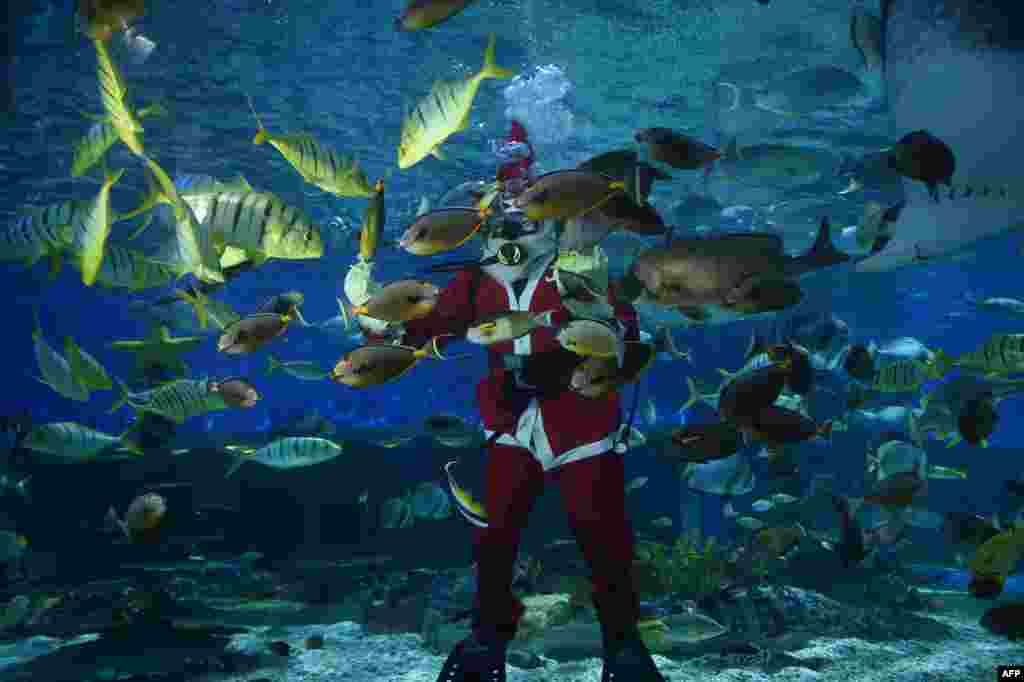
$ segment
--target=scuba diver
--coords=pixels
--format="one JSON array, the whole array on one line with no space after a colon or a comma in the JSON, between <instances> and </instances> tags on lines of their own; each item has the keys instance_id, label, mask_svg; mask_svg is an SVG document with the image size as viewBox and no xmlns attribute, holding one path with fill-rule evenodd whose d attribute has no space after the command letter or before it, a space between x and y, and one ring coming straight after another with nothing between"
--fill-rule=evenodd
<instances>
[{"instance_id":1,"label":"scuba diver","mask_svg":"<svg viewBox=\"0 0 1024 682\"><path fill-rule=\"evenodd\" d=\"M398 338L402 344L419 347L431 339L447 335L462 336L479 321L511 311L552 312L553 326L540 326L520 338L488 346L489 372L475 389L487 440L484 499L487 521L475 524L474 545L478 584L471 635L456 645L444 665L437 682L503 682L506 678L506 652L525 607L511 592L521 533L547 478L557 481L568 520L592 574L593 598L602 630L605 660L602 681L664 682L638 632L639 601L632 580L633 532L626 515L623 455L616 451L620 430L619 397L614 391L599 398L585 398L570 388L571 375L583 358L558 344L557 329L574 317L557 271L560 263L592 262L603 255L596 246L587 254L559 251L560 224L556 221L529 222L510 201L533 181L533 150L524 127L513 120L509 136L495 150L499 157L497 193L483 235L483 259L463 266L440 294L430 315L403 324ZM606 309L614 312L608 323L618 327L620 343L640 338L635 310L609 292ZM385 339L379 328L362 326L368 338Z\"/></svg>"}]
</instances>

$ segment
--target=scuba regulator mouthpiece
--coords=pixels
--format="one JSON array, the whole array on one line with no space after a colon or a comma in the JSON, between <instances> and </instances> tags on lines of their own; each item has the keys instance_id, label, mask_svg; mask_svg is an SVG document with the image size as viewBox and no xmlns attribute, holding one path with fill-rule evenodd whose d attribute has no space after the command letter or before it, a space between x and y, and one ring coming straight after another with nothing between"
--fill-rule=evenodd
<instances>
[{"instance_id":1,"label":"scuba regulator mouthpiece","mask_svg":"<svg viewBox=\"0 0 1024 682\"><path fill-rule=\"evenodd\" d=\"M518 243L514 242L507 242L499 247L496 253L497 262L507 266L517 266L526 260L527 253L525 247Z\"/></svg>"}]
</instances>

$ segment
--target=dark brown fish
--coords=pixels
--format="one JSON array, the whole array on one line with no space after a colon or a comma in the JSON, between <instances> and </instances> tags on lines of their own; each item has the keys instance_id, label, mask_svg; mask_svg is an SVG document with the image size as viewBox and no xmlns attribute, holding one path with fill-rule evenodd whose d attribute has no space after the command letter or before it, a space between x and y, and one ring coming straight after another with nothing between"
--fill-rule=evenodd
<instances>
[{"instance_id":1,"label":"dark brown fish","mask_svg":"<svg viewBox=\"0 0 1024 682\"><path fill-rule=\"evenodd\" d=\"M980 546L1001 532L991 520L979 515L966 512L947 512L944 527L944 532L948 541L952 544L968 544L976 546Z\"/></svg>"},{"instance_id":2,"label":"dark brown fish","mask_svg":"<svg viewBox=\"0 0 1024 682\"><path fill-rule=\"evenodd\" d=\"M284 333L292 319L292 315L284 315L272 313L259 313L241 319L229 325L224 330L218 340L218 351L228 354L240 354L253 352L274 338Z\"/></svg>"},{"instance_id":3,"label":"dark brown fish","mask_svg":"<svg viewBox=\"0 0 1024 682\"><path fill-rule=\"evenodd\" d=\"M421 214L406 230L400 239L399 246L410 254L422 256L434 255L455 249L476 234L489 214L488 210L455 207L440 209Z\"/></svg>"},{"instance_id":4,"label":"dark brown fish","mask_svg":"<svg viewBox=\"0 0 1024 682\"><path fill-rule=\"evenodd\" d=\"M674 456L679 455L685 462L703 463L732 456L743 446L743 437L739 429L727 422L687 426L674 431L671 436L671 442L674 447L669 452Z\"/></svg>"},{"instance_id":5,"label":"dark brown fish","mask_svg":"<svg viewBox=\"0 0 1024 682\"><path fill-rule=\"evenodd\" d=\"M721 153L716 149L689 136L667 128L647 128L637 132L635 136L636 141L647 145L649 155L653 159L679 169L688 170L695 170L721 157Z\"/></svg>"},{"instance_id":6,"label":"dark brown fish","mask_svg":"<svg viewBox=\"0 0 1024 682\"><path fill-rule=\"evenodd\" d=\"M955 172L956 164L955 157L950 147L944 142L925 130L920 130L905 135L888 151L888 163L890 167L904 177L923 182L927 185L931 197L938 203L938 185L942 183L952 188L952 178Z\"/></svg>"},{"instance_id":7,"label":"dark brown fish","mask_svg":"<svg viewBox=\"0 0 1024 682\"><path fill-rule=\"evenodd\" d=\"M603 217L603 221L608 223L615 228L621 228L637 234L648 235L660 235L665 233L667 228L659 213L649 204L639 205L626 194L617 194L601 206L595 213Z\"/></svg>"},{"instance_id":8,"label":"dark brown fish","mask_svg":"<svg viewBox=\"0 0 1024 682\"><path fill-rule=\"evenodd\" d=\"M792 281L801 274L849 260L849 256L838 251L831 242L829 221L823 220L813 246L801 256L793 257L785 254L782 238L776 235L743 233L679 239L667 247L656 247L639 254L626 276L616 285L627 294L638 286L661 305L695 308L705 305L741 305L763 306L776 295L770 284L785 280Z\"/></svg>"},{"instance_id":9,"label":"dark brown fish","mask_svg":"<svg viewBox=\"0 0 1024 682\"><path fill-rule=\"evenodd\" d=\"M110 507L107 513L107 520L120 528L127 538L134 542L138 541L151 543L158 541L161 527L167 512L167 503L163 496L156 493L148 493L136 497L128 507L123 520L119 519L114 507Z\"/></svg>"},{"instance_id":10,"label":"dark brown fish","mask_svg":"<svg viewBox=\"0 0 1024 682\"><path fill-rule=\"evenodd\" d=\"M640 160L637 152L633 150L615 150L598 155L578 165L577 169L603 174L627 184L631 182L635 183L636 193L646 201L650 194L655 180L671 180L670 176L653 166Z\"/></svg>"},{"instance_id":11,"label":"dark brown fish","mask_svg":"<svg viewBox=\"0 0 1024 682\"><path fill-rule=\"evenodd\" d=\"M385 286L362 305L352 308L352 313L390 322L401 323L424 317L432 311L437 301L440 292L437 286L430 283L413 280L400 280Z\"/></svg>"},{"instance_id":12,"label":"dark brown fish","mask_svg":"<svg viewBox=\"0 0 1024 682\"><path fill-rule=\"evenodd\" d=\"M359 347L348 353L335 365L330 374L331 380L356 388L361 388L373 385L378 385L397 378L417 364L421 358L450 359L440 353L436 339L432 339L419 349L405 346L382 344L373 344Z\"/></svg>"},{"instance_id":13,"label":"dark brown fish","mask_svg":"<svg viewBox=\"0 0 1024 682\"><path fill-rule=\"evenodd\" d=\"M747 427L753 426L756 416L764 409L774 404L784 390L789 374L789 368L780 364L774 364L744 373L731 380L721 391L718 409L723 418L740 426Z\"/></svg>"},{"instance_id":14,"label":"dark brown fish","mask_svg":"<svg viewBox=\"0 0 1024 682\"><path fill-rule=\"evenodd\" d=\"M210 391L219 393L227 404L232 407L243 408L251 408L260 400L261 396L254 386L246 379L239 377L233 377L211 382Z\"/></svg>"},{"instance_id":15,"label":"dark brown fish","mask_svg":"<svg viewBox=\"0 0 1024 682\"><path fill-rule=\"evenodd\" d=\"M449 19L462 11L475 0L410 0L409 4L395 22L395 29L402 31L414 31L433 27Z\"/></svg>"},{"instance_id":16,"label":"dark brown fish","mask_svg":"<svg viewBox=\"0 0 1024 682\"><path fill-rule=\"evenodd\" d=\"M806 535L806 531L799 525L764 528L756 532L753 537L755 547L765 552L773 558L782 557L786 555L799 544Z\"/></svg>"},{"instance_id":17,"label":"dark brown fish","mask_svg":"<svg viewBox=\"0 0 1024 682\"><path fill-rule=\"evenodd\" d=\"M754 439L774 446L778 446L800 442L819 436L827 436L831 434L832 425L831 421L818 425L813 420L793 410L772 405L761 409L755 416L749 429L751 435Z\"/></svg>"},{"instance_id":18,"label":"dark brown fish","mask_svg":"<svg viewBox=\"0 0 1024 682\"><path fill-rule=\"evenodd\" d=\"M992 633L1006 637L1012 641L1024 638L1024 602L1016 601L995 606L987 610L980 620L980 624Z\"/></svg>"},{"instance_id":19,"label":"dark brown fish","mask_svg":"<svg viewBox=\"0 0 1024 682\"><path fill-rule=\"evenodd\" d=\"M644 371L650 366L657 354L657 348L653 345L640 342L626 342L623 364L619 369L616 357L588 357L575 368L570 379L570 388L585 397L592 398L602 397L630 383L635 382Z\"/></svg>"}]
</instances>

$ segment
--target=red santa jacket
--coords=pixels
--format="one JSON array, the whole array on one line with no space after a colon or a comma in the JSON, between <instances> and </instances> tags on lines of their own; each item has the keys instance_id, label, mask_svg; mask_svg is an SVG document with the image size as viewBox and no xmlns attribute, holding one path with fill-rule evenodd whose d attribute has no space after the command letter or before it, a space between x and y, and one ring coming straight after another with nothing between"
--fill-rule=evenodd
<instances>
[{"instance_id":1,"label":"red santa jacket","mask_svg":"<svg viewBox=\"0 0 1024 682\"><path fill-rule=\"evenodd\" d=\"M552 457L570 461L605 451L609 448L619 424L619 399L616 393L597 399L584 398L567 387L563 391L536 396L508 390L515 378L495 354L531 355L561 349L556 337L557 328L540 327L519 339L490 346L488 352L492 355L489 374L478 383L476 394L485 430L502 435L497 442L521 445ZM403 343L419 348L431 338L446 334L463 336L468 328L488 316L512 310L526 310L538 313L554 310L554 323L559 326L572 318L563 304L556 283L550 279L552 270L550 266L530 277L518 298L512 287L482 271L468 270L459 272L441 292L437 305L429 316L407 323ZM613 297L610 302L619 321L625 325L627 340L638 340L639 334L636 313L630 304L615 301ZM537 431L534 419L542 419L542 428Z\"/></svg>"}]
</instances>

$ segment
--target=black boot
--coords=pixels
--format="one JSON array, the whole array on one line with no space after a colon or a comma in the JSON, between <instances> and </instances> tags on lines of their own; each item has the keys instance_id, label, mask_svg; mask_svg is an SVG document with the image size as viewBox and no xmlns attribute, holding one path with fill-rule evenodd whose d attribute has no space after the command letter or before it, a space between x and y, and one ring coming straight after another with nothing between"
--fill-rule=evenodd
<instances>
[{"instance_id":1,"label":"black boot","mask_svg":"<svg viewBox=\"0 0 1024 682\"><path fill-rule=\"evenodd\" d=\"M508 640L486 635L475 630L472 635L458 643L448 657L436 682L506 682L506 653Z\"/></svg>"},{"instance_id":2,"label":"black boot","mask_svg":"<svg viewBox=\"0 0 1024 682\"><path fill-rule=\"evenodd\" d=\"M612 636L602 628L604 644L604 658L601 682L666 682L664 677L658 671L650 654L635 627L617 636Z\"/></svg>"}]
</instances>

